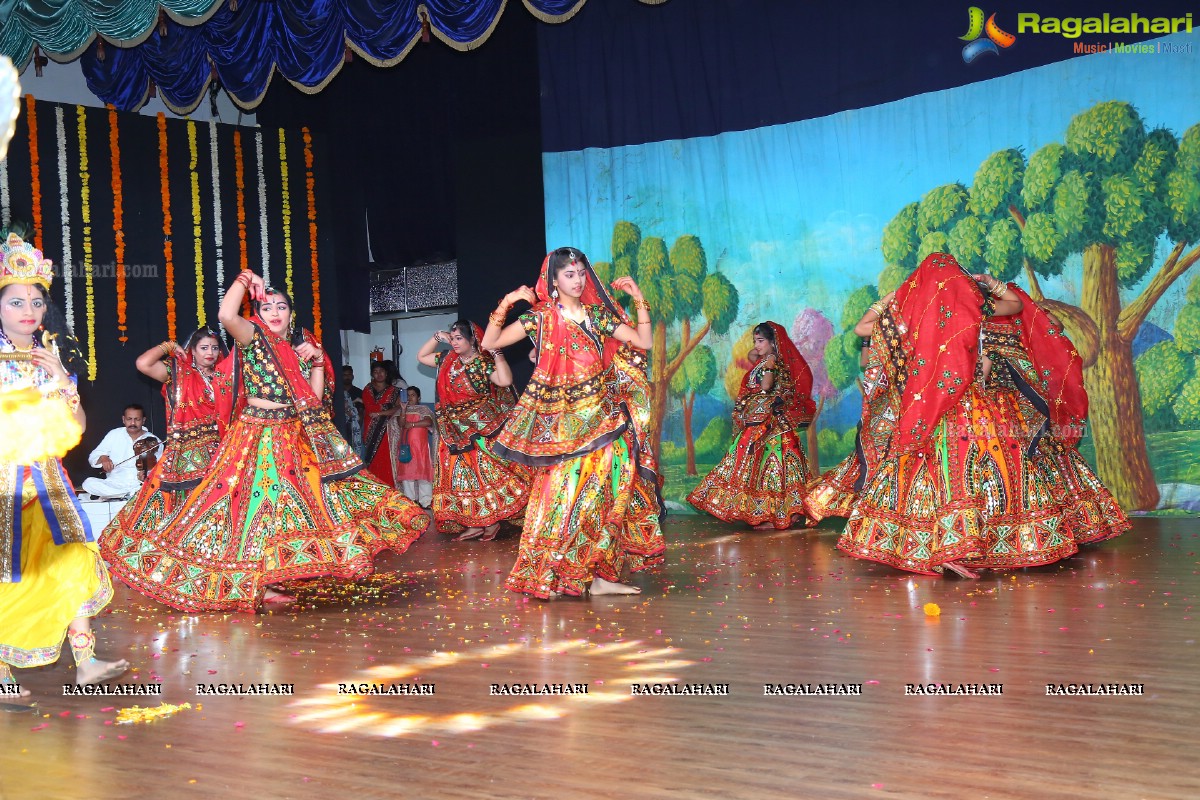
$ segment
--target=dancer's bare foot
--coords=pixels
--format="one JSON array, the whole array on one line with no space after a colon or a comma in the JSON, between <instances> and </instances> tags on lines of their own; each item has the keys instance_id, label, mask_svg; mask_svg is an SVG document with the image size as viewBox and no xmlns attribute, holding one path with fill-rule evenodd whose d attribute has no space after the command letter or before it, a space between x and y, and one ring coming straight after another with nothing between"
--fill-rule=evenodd
<instances>
[{"instance_id":1,"label":"dancer's bare foot","mask_svg":"<svg viewBox=\"0 0 1200 800\"><path fill-rule=\"evenodd\" d=\"M456 537L455 541L468 541L479 537L483 535L485 529L478 527L472 527L466 529L463 533Z\"/></svg>"},{"instance_id":2,"label":"dancer's bare foot","mask_svg":"<svg viewBox=\"0 0 1200 800\"><path fill-rule=\"evenodd\" d=\"M496 538L500 525L499 521L486 527L480 540L485 542L494 540Z\"/></svg>"},{"instance_id":3,"label":"dancer's bare foot","mask_svg":"<svg viewBox=\"0 0 1200 800\"><path fill-rule=\"evenodd\" d=\"M263 604L281 604L292 603L296 601L296 597L282 592L272 587L267 587L264 591Z\"/></svg>"},{"instance_id":4,"label":"dancer's bare foot","mask_svg":"<svg viewBox=\"0 0 1200 800\"><path fill-rule=\"evenodd\" d=\"M753 526L752 530L775 530L774 524L770 522L763 522Z\"/></svg>"},{"instance_id":5,"label":"dancer's bare foot","mask_svg":"<svg viewBox=\"0 0 1200 800\"><path fill-rule=\"evenodd\" d=\"M945 562L942 566L946 569L948 569L961 577L969 579L979 579L979 574L955 562Z\"/></svg>"},{"instance_id":6,"label":"dancer's bare foot","mask_svg":"<svg viewBox=\"0 0 1200 800\"><path fill-rule=\"evenodd\" d=\"M103 683L119 676L129 669L130 663L123 659L112 661L102 661L94 658L83 661L76 666L76 684L81 686Z\"/></svg>"},{"instance_id":7,"label":"dancer's bare foot","mask_svg":"<svg viewBox=\"0 0 1200 800\"><path fill-rule=\"evenodd\" d=\"M620 583L610 582L598 577L594 577L589 590L591 595L630 595L639 594L642 592L641 588Z\"/></svg>"}]
</instances>

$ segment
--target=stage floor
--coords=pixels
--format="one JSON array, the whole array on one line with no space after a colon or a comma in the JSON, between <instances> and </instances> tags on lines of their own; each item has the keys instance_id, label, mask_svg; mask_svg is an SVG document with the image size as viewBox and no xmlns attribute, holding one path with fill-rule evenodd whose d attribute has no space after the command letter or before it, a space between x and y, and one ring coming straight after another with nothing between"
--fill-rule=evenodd
<instances>
[{"instance_id":1,"label":"stage floor","mask_svg":"<svg viewBox=\"0 0 1200 800\"><path fill-rule=\"evenodd\" d=\"M669 522L668 564L638 579L643 596L531 601L501 588L517 546L515 531L491 543L456 543L430 533L405 556L381 559L383 573L356 587L304 587L298 606L261 615L169 613L123 587L97 627L102 656L126 656L137 668L119 683L162 682L162 697L63 697L62 684L74 680L68 653L57 666L17 673L40 700L38 713L0 713L0 799L29 798L556 798L588 796L607 798L1200 798L1196 600L1198 527L1194 518L1141 519L1131 532L1053 567L986 574L980 581L910 576L836 552L837 521L815 531L755 532L693 516ZM197 696L197 684L293 684L294 696ZM1141 684L1144 695L1047 696L1047 684ZM150 723L114 725L119 709L163 703L193 706ZM339 684L411 685L416 680L434 694L375 696L340 694ZM559 684L588 692L537 696L492 694L492 685ZM729 695L633 696L633 687L672 682ZM764 685L784 684L861 694L764 696ZM935 683L1003 694L939 695L905 693Z\"/></svg>"}]
</instances>

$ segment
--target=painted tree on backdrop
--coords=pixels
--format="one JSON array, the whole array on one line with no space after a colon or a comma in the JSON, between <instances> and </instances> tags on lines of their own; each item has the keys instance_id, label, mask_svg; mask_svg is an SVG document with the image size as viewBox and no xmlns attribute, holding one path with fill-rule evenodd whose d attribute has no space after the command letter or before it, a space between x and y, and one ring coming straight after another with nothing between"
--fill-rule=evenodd
<instances>
[{"instance_id":1,"label":"painted tree on backdrop","mask_svg":"<svg viewBox=\"0 0 1200 800\"><path fill-rule=\"evenodd\" d=\"M615 223L612 241L612 261L594 263L598 277L607 283L626 274L636 279L649 305L653 331L653 349L651 356L652 409L650 439L657 451L661 451L661 437L667 397L672 382L684 363L711 330L723 335L737 316L739 301L737 289L722 273L709 272L705 250L696 235L679 236L669 250L660 237L643 238L637 224L622 220ZM672 335L676 348L668 348L668 332ZM700 328L693 334L694 322Z\"/></svg>"},{"instance_id":2,"label":"painted tree on backdrop","mask_svg":"<svg viewBox=\"0 0 1200 800\"><path fill-rule=\"evenodd\" d=\"M696 395L706 395L714 386L717 376L717 366L715 357L710 347L701 344L686 357L670 383L671 392L679 397L682 405L686 455L686 475L697 475L694 439L692 423ZM678 343L672 347L667 359L669 363L678 351Z\"/></svg>"},{"instance_id":3,"label":"painted tree on backdrop","mask_svg":"<svg viewBox=\"0 0 1200 800\"><path fill-rule=\"evenodd\" d=\"M880 284L909 273L929 252L948 251L970 272L988 272L1003 280L1013 280L1023 271L1030 295L1061 320L1084 361L1098 471L1124 509L1148 510L1157 506L1159 494L1147 453L1141 404L1131 345L1144 319L1167 290L1200 256L1200 125L1193 125L1179 138L1166 129L1148 130L1132 104L1106 100L1072 118L1063 142L1046 144L1026 159L1020 149L998 150L983 161L970 188L954 183L932 189L917 203L906 205L886 226L881 247L888 265ZM1082 255L1080 306L1045 298L1037 278L1060 275L1068 256ZM1157 240L1163 234L1174 245L1139 295L1123 305L1119 291L1138 285L1154 265Z\"/></svg>"}]
</instances>

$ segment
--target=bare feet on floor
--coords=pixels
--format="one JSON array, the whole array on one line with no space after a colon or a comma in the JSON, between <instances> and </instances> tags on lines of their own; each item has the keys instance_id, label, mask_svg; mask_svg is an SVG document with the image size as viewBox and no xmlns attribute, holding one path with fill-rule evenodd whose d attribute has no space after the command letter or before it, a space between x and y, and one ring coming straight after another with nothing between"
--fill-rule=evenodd
<instances>
[{"instance_id":1,"label":"bare feet on floor","mask_svg":"<svg viewBox=\"0 0 1200 800\"><path fill-rule=\"evenodd\" d=\"M961 577L969 579L979 579L979 574L955 562L947 562L942 565L944 569L950 570Z\"/></svg>"},{"instance_id":2,"label":"bare feet on floor","mask_svg":"<svg viewBox=\"0 0 1200 800\"><path fill-rule=\"evenodd\" d=\"M263 601L264 604L283 604L295 602L297 598L288 594L286 594L272 587L267 587L264 592Z\"/></svg>"},{"instance_id":3,"label":"bare feet on floor","mask_svg":"<svg viewBox=\"0 0 1200 800\"><path fill-rule=\"evenodd\" d=\"M468 541L479 537L483 535L485 529L478 527L472 527L467 529L456 538L455 541Z\"/></svg>"},{"instance_id":4,"label":"bare feet on floor","mask_svg":"<svg viewBox=\"0 0 1200 800\"><path fill-rule=\"evenodd\" d=\"M490 525L483 529L483 534L480 541L491 541L495 539L497 535L500 525L499 521Z\"/></svg>"},{"instance_id":5,"label":"bare feet on floor","mask_svg":"<svg viewBox=\"0 0 1200 800\"><path fill-rule=\"evenodd\" d=\"M642 590L638 587L607 581L598 577L594 577L589 590L591 595L627 595L640 594Z\"/></svg>"},{"instance_id":6,"label":"bare feet on floor","mask_svg":"<svg viewBox=\"0 0 1200 800\"><path fill-rule=\"evenodd\" d=\"M90 685L102 683L117 677L127 671L130 665L126 660L122 659L114 661L103 661L96 659L89 659L77 665L76 670L76 685Z\"/></svg>"}]
</instances>

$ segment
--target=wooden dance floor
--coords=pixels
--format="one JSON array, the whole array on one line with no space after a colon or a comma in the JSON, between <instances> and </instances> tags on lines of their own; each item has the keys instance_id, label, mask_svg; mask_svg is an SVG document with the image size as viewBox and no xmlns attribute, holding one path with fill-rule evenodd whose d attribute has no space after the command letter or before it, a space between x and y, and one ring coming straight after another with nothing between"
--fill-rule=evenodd
<instances>
[{"instance_id":1,"label":"wooden dance floor","mask_svg":"<svg viewBox=\"0 0 1200 800\"><path fill-rule=\"evenodd\" d=\"M644 595L537 602L509 593L501 585L517 546L514 531L491 543L454 543L430 533L407 556L382 560L383 573L358 586L305 586L297 606L265 614L179 615L147 602L122 586L97 628L102 655L127 657L138 669L117 683L162 682L162 698L63 696L62 683L74 680L68 653L58 666L19 674L40 701L38 713L0 713L0 798L554 798L1200 798L1197 615L1197 522L1182 518L1138 520L1132 532L1056 566L985 576L978 581L910 576L840 555L835 524L810 532L753 532L693 516L670 521L668 565L639 579ZM294 684L294 696L197 696L197 684ZM190 703L191 707L153 721L117 725L122 708ZM372 696L339 693L339 683L410 687L417 681L433 694ZM491 684L576 689L585 684L587 694L494 695ZM1137 695L1047 696L1047 685L1094 684L1099 691L1145 691ZM675 684L729 693L634 696L632 687ZM861 694L764 696L764 684L798 686L800 691L856 691ZM927 691L930 685L1003 694L905 694L908 683Z\"/></svg>"}]
</instances>

